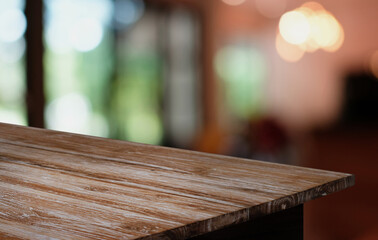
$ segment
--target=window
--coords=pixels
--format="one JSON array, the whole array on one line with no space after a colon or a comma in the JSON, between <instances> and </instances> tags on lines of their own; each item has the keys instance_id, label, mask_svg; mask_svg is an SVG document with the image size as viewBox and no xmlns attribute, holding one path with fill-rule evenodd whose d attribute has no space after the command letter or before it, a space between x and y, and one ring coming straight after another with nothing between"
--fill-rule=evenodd
<instances>
[{"instance_id":1,"label":"window","mask_svg":"<svg viewBox=\"0 0 378 240\"><path fill-rule=\"evenodd\" d=\"M26 118L26 108L24 99L25 87L25 72L24 61L25 47L26 47L24 35L27 25L25 16L23 12L24 8L24 0L16 0L14 1L0 1L0 121L5 122L25 125L27 121Z\"/></svg>"},{"instance_id":2,"label":"window","mask_svg":"<svg viewBox=\"0 0 378 240\"><path fill-rule=\"evenodd\" d=\"M46 103L45 116L46 127L52 129L93 135L107 137L109 132L109 123L105 117L107 113L107 106L108 86L113 70L113 58L112 54L113 40L111 25L113 12L113 3L109 0L45 0L45 26L44 31L45 53L44 58Z\"/></svg>"},{"instance_id":3,"label":"window","mask_svg":"<svg viewBox=\"0 0 378 240\"><path fill-rule=\"evenodd\" d=\"M193 11L181 7L175 8L167 8L145 3L140 0L44 0L45 9L44 34L45 52L44 56L45 90L46 99L45 116L46 128L153 144L175 145L184 147L189 145L195 136L197 127L200 123L200 90L198 65L199 51L199 29L198 18Z\"/></svg>"}]
</instances>

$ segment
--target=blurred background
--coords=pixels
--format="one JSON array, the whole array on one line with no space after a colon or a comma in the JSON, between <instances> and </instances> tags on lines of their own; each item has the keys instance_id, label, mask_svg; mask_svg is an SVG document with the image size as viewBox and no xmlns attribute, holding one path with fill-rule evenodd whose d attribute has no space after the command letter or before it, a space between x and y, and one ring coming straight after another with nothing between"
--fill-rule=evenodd
<instances>
[{"instance_id":1,"label":"blurred background","mask_svg":"<svg viewBox=\"0 0 378 240\"><path fill-rule=\"evenodd\" d=\"M151 144L175 147L281 163L352 173L356 175L356 187L306 204L305 209L305 239L378 239L378 79L378 33L376 29L378 2L374 0L355 0L309 2L298 0L31 0L0 0L0 121L11 123Z\"/></svg>"}]
</instances>

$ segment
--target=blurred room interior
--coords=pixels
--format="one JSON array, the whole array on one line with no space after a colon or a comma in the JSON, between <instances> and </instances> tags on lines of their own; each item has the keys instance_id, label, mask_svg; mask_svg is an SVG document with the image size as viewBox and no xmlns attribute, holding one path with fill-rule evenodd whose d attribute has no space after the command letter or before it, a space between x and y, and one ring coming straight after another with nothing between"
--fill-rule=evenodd
<instances>
[{"instance_id":1,"label":"blurred room interior","mask_svg":"<svg viewBox=\"0 0 378 240\"><path fill-rule=\"evenodd\" d=\"M375 25L378 21L378 0L344 1L321 0L313 2L296 0L40 0L0 0L0 121L11 123L144 143L175 147L273 162L305 166L356 174L356 187L327 198L314 201L305 206L305 239L378 239L378 178L376 174L378 166L378 32Z\"/></svg>"}]
</instances>

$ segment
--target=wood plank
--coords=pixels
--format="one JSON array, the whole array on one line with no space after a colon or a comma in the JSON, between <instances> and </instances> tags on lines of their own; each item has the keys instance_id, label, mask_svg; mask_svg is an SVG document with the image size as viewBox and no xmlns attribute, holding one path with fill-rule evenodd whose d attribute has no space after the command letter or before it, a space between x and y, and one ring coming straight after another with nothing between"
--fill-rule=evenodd
<instances>
[{"instance_id":1,"label":"wood plank","mask_svg":"<svg viewBox=\"0 0 378 240\"><path fill-rule=\"evenodd\" d=\"M42 236L60 238L91 239L185 239L264 216L300 205L308 201L350 187L355 183L353 175L223 156L128 142L4 124L0 124L0 237L25 238L38 238Z\"/></svg>"}]
</instances>

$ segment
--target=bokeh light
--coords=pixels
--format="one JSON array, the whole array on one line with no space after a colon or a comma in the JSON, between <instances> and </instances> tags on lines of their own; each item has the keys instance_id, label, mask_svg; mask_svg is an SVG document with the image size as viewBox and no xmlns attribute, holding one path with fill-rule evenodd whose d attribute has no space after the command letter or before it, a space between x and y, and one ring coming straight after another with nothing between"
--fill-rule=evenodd
<instances>
[{"instance_id":1,"label":"bokeh light","mask_svg":"<svg viewBox=\"0 0 378 240\"><path fill-rule=\"evenodd\" d=\"M25 5L25 0L0 0L0 11L4 9L11 8L17 8L23 10Z\"/></svg>"},{"instance_id":2,"label":"bokeh light","mask_svg":"<svg viewBox=\"0 0 378 240\"><path fill-rule=\"evenodd\" d=\"M299 44L304 43L307 39L310 33L310 25L308 20L304 14L298 11L292 11L285 13L281 18L279 24L279 29L280 33L284 39L288 42L292 44Z\"/></svg>"},{"instance_id":3,"label":"bokeh light","mask_svg":"<svg viewBox=\"0 0 378 240\"><path fill-rule=\"evenodd\" d=\"M263 77L265 73L265 64L264 59L261 53L256 49L251 47L247 47L235 45L230 45L222 48L217 52L215 60L215 65L216 71L224 80L229 81L235 82L247 80L248 81L253 81Z\"/></svg>"},{"instance_id":4,"label":"bokeh light","mask_svg":"<svg viewBox=\"0 0 378 240\"><path fill-rule=\"evenodd\" d=\"M89 120L90 122L91 105L87 97L79 93L70 93L54 100L47 107L46 112L47 124L49 129L72 132L77 133L89 134L90 132L89 126L90 128Z\"/></svg>"},{"instance_id":5,"label":"bokeh light","mask_svg":"<svg viewBox=\"0 0 378 240\"><path fill-rule=\"evenodd\" d=\"M324 11L323 11L312 17L312 24L310 25L314 26L312 29L312 37L319 46L320 47L324 48L325 47L334 45L336 42L340 33L340 29L338 23L334 17L328 13Z\"/></svg>"},{"instance_id":6,"label":"bokeh light","mask_svg":"<svg viewBox=\"0 0 378 240\"><path fill-rule=\"evenodd\" d=\"M315 40L311 38L309 39L303 43L298 45L304 52L307 52L312 53L318 50L320 47L315 41Z\"/></svg>"},{"instance_id":7,"label":"bokeh light","mask_svg":"<svg viewBox=\"0 0 378 240\"><path fill-rule=\"evenodd\" d=\"M277 36L276 47L280 56L287 60L292 58L284 58L292 54L287 53L296 48L291 46L289 51L282 48L283 44L281 37L288 43L296 45L305 52L314 52L319 49L322 49L329 52L335 52L342 46L344 39L344 31L337 19L320 4L316 2L307 2L300 7L282 15L279 24L279 36ZM298 51L298 56L300 55Z\"/></svg>"},{"instance_id":8,"label":"bokeh light","mask_svg":"<svg viewBox=\"0 0 378 240\"><path fill-rule=\"evenodd\" d=\"M145 5L144 7L144 2L141 0L116 0L114 4L115 4L114 11L114 22L115 26L117 29L121 29L126 28L135 23L142 15L144 11Z\"/></svg>"},{"instance_id":9,"label":"bokeh light","mask_svg":"<svg viewBox=\"0 0 378 240\"><path fill-rule=\"evenodd\" d=\"M26 84L25 83L23 57L25 53L26 45L24 37L27 25L26 17L23 12L25 4L25 0L1 0L0 3L0 121L3 122L23 125L27 125L26 114L26 106L24 98Z\"/></svg>"},{"instance_id":10,"label":"bokeh light","mask_svg":"<svg viewBox=\"0 0 378 240\"><path fill-rule=\"evenodd\" d=\"M276 18L283 14L286 8L287 2L286 0L255 0L255 4L258 11L264 16L270 18Z\"/></svg>"},{"instance_id":11,"label":"bokeh light","mask_svg":"<svg viewBox=\"0 0 378 240\"><path fill-rule=\"evenodd\" d=\"M338 35L336 41L332 42L333 43L327 46L323 47L323 50L330 52L335 52L340 49L344 42L345 35L342 27L339 22L338 24L339 28Z\"/></svg>"},{"instance_id":12,"label":"bokeh light","mask_svg":"<svg viewBox=\"0 0 378 240\"><path fill-rule=\"evenodd\" d=\"M24 14L20 9L16 8L6 8L8 9L3 9L0 13L0 41L5 42L12 42L16 41L20 38L22 37L25 32L27 23L26 18Z\"/></svg>"},{"instance_id":13,"label":"bokeh light","mask_svg":"<svg viewBox=\"0 0 378 240\"><path fill-rule=\"evenodd\" d=\"M78 51L82 52L86 52L91 50L97 47L100 43L103 37L103 30L101 24L97 19L91 18L83 18L85 19L80 19L70 32L70 38L72 46Z\"/></svg>"},{"instance_id":14,"label":"bokeh light","mask_svg":"<svg viewBox=\"0 0 378 240\"><path fill-rule=\"evenodd\" d=\"M138 142L150 144L156 144L160 142L163 134L163 130L159 119L157 115L153 113L149 113L141 111L136 111L128 117L126 122L126 126L125 126L128 139L129 140L134 142Z\"/></svg>"},{"instance_id":15,"label":"bokeh light","mask_svg":"<svg viewBox=\"0 0 378 240\"><path fill-rule=\"evenodd\" d=\"M222 0L223 2L229 5L234 6L240 5L242 4L247 0Z\"/></svg>"},{"instance_id":16,"label":"bokeh light","mask_svg":"<svg viewBox=\"0 0 378 240\"><path fill-rule=\"evenodd\" d=\"M65 53L71 50L85 52L93 50L99 46L103 39L104 29L112 23L113 7L112 1L108 0L44 0L47 9L46 14L46 22L45 39L48 47L55 53Z\"/></svg>"},{"instance_id":17,"label":"bokeh light","mask_svg":"<svg viewBox=\"0 0 378 240\"><path fill-rule=\"evenodd\" d=\"M226 102L230 109L237 117L245 119L258 115L262 108L263 95L263 84L266 76L267 68L264 56L257 48L251 45L235 44L231 44L220 48L216 54L214 63L215 70L218 76L223 80Z\"/></svg>"},{"instance_id":18,"label":"bokeh light","mask_svg":"<svg viewBox=\"0 0 378 240\"><path fill-rule=\"evenodd\" d=\"M305 52L302 48L297 45L288 43L289 42L285 41L280 34L277 34L276 41L276 49L279 56L283 59L288 62L296 62L300 60L303 56Z\"/></svg>"},{"instance_id":19,"label":"bokeh light","mask_svg":"<svg viewBox=\"0 0 378 240\"><path fill-rule=\"evenodd\" d=\"M5 43L0 44L0 58L3 62L10 63L15 63L19 61L20 61L24 54L26 49L26 43L24 38L23 37L18 39L18 40L13 42Z\"/></svg>"},{"instance_id":20,"label":"bokeh light","mask_svg":"<svg viewBox=\"0 0 378 240\"><path fill-rule=\"evenodd\" d=\"M21 125L26 125L25 116L14 111L5 109L0 109L0 118L2 123L7 123Z\"/></svg>"},{"instance_id":21,"label":"bokeh light","mask_svg":"<svg viewBox=\"0 0 378 240\"><path fill-rule=\"evenodd\" d=\"M0 108L7 104L3 104L5 103L9 104L9 106L13 106L20 102L23 102L24 93L25 85L24 79L22 77L22 71L20 74L20 70L23 67L18 63L3 63L3 61L0 65Z\"/></svg>"}]
</instances>

